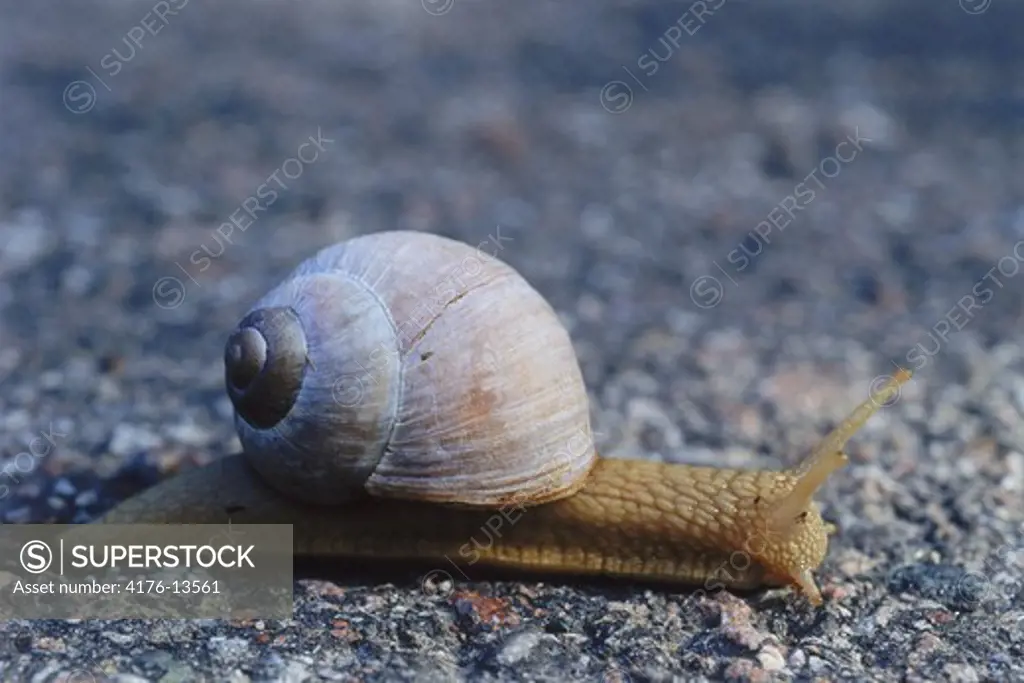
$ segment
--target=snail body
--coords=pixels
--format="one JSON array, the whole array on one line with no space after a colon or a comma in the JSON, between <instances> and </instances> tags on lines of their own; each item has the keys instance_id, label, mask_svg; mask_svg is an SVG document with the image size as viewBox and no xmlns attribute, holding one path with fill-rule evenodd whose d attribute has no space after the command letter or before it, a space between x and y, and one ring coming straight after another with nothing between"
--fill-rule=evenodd
<instances>
[{"instance_id":1,"label":"snail body","mask_svg":"<svg viewBox=\"0 0 1024 683\"><path fill-rule=\"evenodd\" d=\"M328 558L365 557L476 564L553 573L595 574L721 587L796 586L814 605L822 602L811 572L824 560L833 526L825 522L812 498L831 473L847 462L842 446L911 375L903 370L823 439L797 468L787 471L740 470L600 458L594 449L586 390L569 335L548 303L512 267L461 242L417 232L387 232L362 236L328 247L303 263L250 309L225 344L225 379L243 452L187 471L127 500L98 521L105 523L292 523L296 554Z\"/></svg>"}]
</instances>

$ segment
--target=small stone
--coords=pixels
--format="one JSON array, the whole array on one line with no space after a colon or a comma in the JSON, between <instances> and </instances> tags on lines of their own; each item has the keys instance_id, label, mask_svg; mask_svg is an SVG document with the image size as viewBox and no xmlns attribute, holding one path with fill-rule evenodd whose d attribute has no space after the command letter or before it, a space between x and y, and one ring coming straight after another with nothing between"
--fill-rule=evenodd
<instances>
[{"instance_id":1,"label":"small stone","mask_svg":"<svg viewBox=\"0 0 1024 683\"><path fill-rule=\"evenodd\" d=\"M930 633L925 633L917 640L915 651L920 654L924 654L941 648L943 642L938 637Z\"/></svg>"},{"instance_id":2,"label":"small stone","mask_svg":"<svg viewBox=\"0 0 1024 683\"><path fill-rule=\"evenodd\" d=\"M771 645L764 645L758 654L757 658L762 668L768 671L778 671L785 668L785 661L780 651L775 647Z\"/></svg>"},{"instance_id":3,"label":"small stone","mask_svg":"<svg viewBox=\"0 0 1024 683\"><path fill-rule=\"evenodd\" d=\"M33 644L34 649L49 652L66 652L66 647L64 641L59 638L55 638L43 636L36 638Z\"/></svg>"},{"instance_id":4,"label":"small stone","mask_svg":"<svg viewBox=\"0 0 1024 683\"><path fill-rule=\"evenodd\" d=\"M169 667L164 675L159 679L159 683L186 683L195 679L195 672L189 667L182 663L177 663Z\"/></svg>"},{"instance_id":5,"label":"small stone","mask_svg":"<svg viewBox=\"0 0 1024 683\"><path fill-rule=\"evenodd\" d=\"M739 625L732 625L723 627L723 631L728 639L734 643L752 651L756 650L768 635L759 631L749 624L741 624Z\"/></svg>"},{"instance_id":6,"label":"small stone","mask_svg":"<svg viewBox=\"0 0 1024 683\"><path fill-rule=\"evenodd\" d=\"M899 136L899 129L892 117L882 109L867 102L861 101L846 108L840 113L838 122L841 128L845 129L851 139L861 138L867 147L874 147L882 149L891 149L897 144Z\"/></svg>"},{"instance_id":7,"label":"small stone","mask_svg":"<svg viewBox=\"0 0 1024 683\"><path fill-rule=\"evenodd\" d=\"M7 521L13 523L27 523L31 518L31 509L27 507L23 507L7 511L5 515Z\"/></svg>"},{"instance_id":8,"label":"small stone","mask_svg":"<svg viewBox=\"0 0 1024 683\"><path fill-rule=\"evenodd\" d=\"M195 446L203 446L208 444L211 439L211 433L203 429L193 422L190 422L169 426L165 431L168 438L172 441L186 445Z\"/></svg>"},{"instance_id":9,"label":"small stone","mask_svg":"<svg viewBox=\"0 0 1024 683\"><path fill-rule=\"evenodd\" d=\"M304 683L312 677L309 667L303 663L295 660L289 660L282 671L280 672L278 680L282 683Z\"/></svg>"},{"instance_id":10,"label":"small stone","mask_svg":"<svg viewBox=\"0 0 1024 683\"><path fill-rule=\"evenodd\" d=\"M811 671L815 673L820 673L828 668L828 663L823 659L815 655L811 655L808 661L808 665Z\"/></svg>"},{"instance_id":11,"label":"small stone","mask_svg":"<svg viewBox=\"0 0 1024 683\"><path fill-rule=\"evenodd\" d=\"M116 644L123 646L133 643L135 640L134 636L112 631L104 631L101 635L105 638Z\"/></svg>"},{"instance_id":12,"label":"small stone","mask_svg":"<svg viewBox=\"0 0 1024 683\"><path fill-rule=\"evenodd\" d=\"M202 619L197 619L190 622L196 629L213 629L221 625L218 620L210 618L204 618Z\"/></svg>"},{"instance_id":13,"label":"small stone","mask_svg":"<svg viewBox=\"0 0 1024 683\"><path fill-rule=\"evenodd\" d=\"M1014 451L1006 455L1005 459L1008 472L1006 476L1000 481L1000 486L1008 491L1015 492L1021 491L1024 486L1024 454Z\"/></svg>"},{"instance_id":14,"label":"small stone","mask_svg":"<svg viewBox=\"0 0 1024 683\"><path fill-rule=\"evenodd\" d=\"M96 503L98 499L98 495L95 491L89 490L81 493L75 499L75 503L76 507L87 507Z\"/></svg>"},{"instance_id":15,"label":"small stone","mask_svg":"<svg viewBox=\"0 0 1024 683\"><path fill-rule=\"evenodd\" d=\"M73 484L66 478L62 477L55 482L53 488L53 492L58 495L67 497L74 496L77 491Z\"/></svg>"},{"instance_id":16,"label":"small stone","mask_svg":"<svg viewBox=\"0 0 1024 683\"><path fill-rule=\"evenodd\" d=\"M39 384L42 388L51 390L61 387L64 383L64 377L62 372L54 370L43 372L39 377Z\"/></svg>"},{"instance_id":17,"label":"small stone","mask_svg":"<svg viewBox=\"0 0 1024 683\"><path fill-rule=\"evenodd\" d=\"M28 428L31 423L31 415L27 410L21 409L17 409L9 412L4 419L5 430L12 432L23 430Z\"/></svg>"},{"instance_id":18,"label":"small stone","mask_svg":"<svg viewBox=\"0 0 1024 683\"><path fill-rule=\"evenodd\" d=\"M47 228L45 219L40 211L34 209L21 211L13 220L0 224L0 232L5 238L5 244L0 253L0 264L12 269L24 268L31 265L46 254L50 249L54 237Z\"/></svg>"},{"instance_id":19,"label":"small stone","mask_svg":"<svg viewBox=\"0 0 1024 683\"><path fill-rule=\"evenodd\" d=\"M753 662L748 659L737 659L727 666L725 672L725 679L731 681L754 681L759 679L756 675L758 672Z\"/></svg>"},{"instance_id":20,"label":"small stone","mask_svg":"<svg viewBox=\"0 0 1024 683\"><path fill-rule=\"evenodd\" d=\"M249 643L245 639L222 636L215 636L210 639L207 646L213 656L223 660L236 660L244 656L249 647Z\"/></svg>"},{"instance_id":21,"label":"small stone","mask_svg":"<svg viewBox=\"0 0 1024 683\"><path fill-rule=\"evenodd\" d=\"M13 644L16 651L23 654L30 652L32 650L33 640L31 633L21 632L15 636Z\"/></svg>"},{"instance_id":22,"label":"small stone","mask_svg":"<svg viewBox=\"0 0 1024 683\"><path fill-rule=\"evenodd\" d=\"M171 653L161 650L150 650L138 656L136 661L142 666L147 667L153 667L168 670L174 663L174 657Z\"/></svg>"},{"instance_id":23,"label":"small stone","mask_svg":"<svg viewBox=\"0 0 1024 683\"><path fill-rule=\"evenodd\" d=\"M93 272L88 268L81 265L74 265L67 270L62 277L62 288L66 291L73 295L81 296L87 293L95 279Z\"/></svg>"},{"instance_id":24,"label":"small stone","mask_svg":"<svg viewBox=\"0 0 1024 683\"><path fill-rule=\"evenodd\" d=\"M530 630L525 630L514 634L508 638L496 657L499 663L507 666L511 666L522 660L528 658L531 652L541 642L541 635L538 631Z\"/></svg>"},{"instance_id":25,"label":"small stone","mask_svg":"<svg viewBox=\"0 0 1024 683\"><path fill-rule=\"evenodd\" d=\"M109 448L113 454L123 456L136 452L156 448L163 442L158 436L144 427L126 424L120 424L114 429Z\"/></svg>"}]
</instances>

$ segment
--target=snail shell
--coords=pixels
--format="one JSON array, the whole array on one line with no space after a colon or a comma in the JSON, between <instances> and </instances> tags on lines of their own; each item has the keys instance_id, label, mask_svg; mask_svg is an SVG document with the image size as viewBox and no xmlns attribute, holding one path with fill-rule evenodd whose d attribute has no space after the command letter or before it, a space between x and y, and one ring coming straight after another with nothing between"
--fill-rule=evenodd
<instances>
[{"instance_id":1,"label":"snail shell","mask_svg":"<svg viewBox=\"0 0 1024 683\"><path fill-rule=\"evenodd\" d=\"M595 460L586 389L569 335L546 300L509 265L462 242L424 233L399 231L360 236L326 248L305 261L247 311L225 345L225 380L245 458L268 484L284 494L316 504L336 504L367 495L491 508L514 499L527 506L569 496L582 486Z\"/></svg>"}]
</instances>

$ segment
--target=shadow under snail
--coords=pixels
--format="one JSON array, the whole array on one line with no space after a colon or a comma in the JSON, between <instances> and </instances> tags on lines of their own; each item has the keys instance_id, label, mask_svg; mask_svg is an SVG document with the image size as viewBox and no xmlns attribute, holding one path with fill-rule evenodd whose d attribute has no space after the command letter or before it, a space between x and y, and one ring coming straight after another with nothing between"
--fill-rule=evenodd
<instances>
[{"instance_id":1,"label":"shadow under snail","mask_svg":"<svg viewBox=\"0 0 1024 683\"><path fill-rule=\"evenodd\" d=\"M911 376L903 369L822 440L798 467L787 471L728 469L599 457L594 448L587 393L569 335L546 300L509 265L462 242L424 233L399 231L360 236L326 248L304 262L252 307L228 338L224 356L226 385L243 451L181 473L121 503L96 523L195 523L292 524L297 556L433 561L460 557L482 565L545 573L599 575L696 585L712 580L725 587L795 586L815 606L823 602L811 572L823 562L834 526L824 521L812 497L832 472L846 464L843 445ZM468 541L485 528L497 509L519 512L485 547Z\"/></svg>"}]
</instances>

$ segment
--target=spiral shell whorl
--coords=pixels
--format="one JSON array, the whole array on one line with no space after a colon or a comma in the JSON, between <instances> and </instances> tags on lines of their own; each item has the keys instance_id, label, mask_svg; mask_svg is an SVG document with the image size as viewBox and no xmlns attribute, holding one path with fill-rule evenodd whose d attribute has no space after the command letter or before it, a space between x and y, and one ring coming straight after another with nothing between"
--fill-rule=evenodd
<instances>
[{"instance_id":1,"label":"spiral shell whorl","mask_svg":"<svg viewBox=\"0 0 1024 683\"><path fill-rule=\"evenodd\" d=\"M260 428L271 428L290 412L301 389L306 367L307 349L301 322L293 309L284 307L257 309L240 321L237 331L231 335L225 347L225 376L228 393L239 415L249 423Z\"/></svg>"},{"instance_id":2,"label":"spiral shell whorl","mask_svg":"<svg viewBox=\"0 0 1024 683\"><path fill-rule=\"evenodd\" d=\"M400 387L400 369L394 349L394 326L376 296L362 284L340 272L321 272L292 276L261 299L230 338L225 353L229 391L236 410L236 427L248 460L270 485L299 499L322 504L340 503L365 494L363 485L379 461L393 425ZM237 347L259 350L248 321L278 320L267 340L267 363L241 398L232 387L232 378L251 373L252 361L234 362ZM391 348L369 377L365 361L374 351Z\"/></svg>"}]
</instances>

